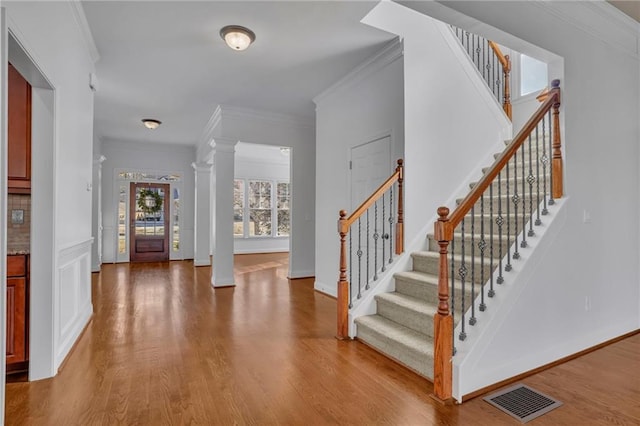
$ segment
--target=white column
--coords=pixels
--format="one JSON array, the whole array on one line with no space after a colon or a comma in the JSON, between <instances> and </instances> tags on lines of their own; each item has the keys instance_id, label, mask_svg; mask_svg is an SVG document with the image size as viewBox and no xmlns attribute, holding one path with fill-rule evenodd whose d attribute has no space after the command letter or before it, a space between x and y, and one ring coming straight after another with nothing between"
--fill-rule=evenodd
<instances>
[{"instance_id":1,"label":"white column","mask_svg":"<svg viewBox=\"0 0 640 426\"><path fill-rule=\"evenodd\" d=\"M195 173L195 198L194 239L194 266L206 266L210 265L210 253L209 249L210 245L210 197L211 191L210 186L212 165L206 163L192 163Z\"/></svg>"},{"instance_id":2,"label":"white column","mask_svg":"<svg viewBox=\"0 0 640 426\"><path fill-rule=\"evenodd\" d=\"M102 258L102 236L103 232L102 215L102 172L103 162L107 159L102 154L98 159L94 159L93 164L92 203L92 233L93 237L92 254L92 272L99 272L101 268Z\"/></svg>"},{"instance_id":3,"label":"white column","mask_svg":"<svg viewBox=\"0 0 640 426\"><path fill-rule=\"evenodd\" d=\"M213 142L214 158L213 178L215 182L214 218L213 267L211 282L214 287L223 287L234 286L234 257L233 214L233 190L235 146L237 142L229 139L216 138Z\"/></svg>"}]
</instances>

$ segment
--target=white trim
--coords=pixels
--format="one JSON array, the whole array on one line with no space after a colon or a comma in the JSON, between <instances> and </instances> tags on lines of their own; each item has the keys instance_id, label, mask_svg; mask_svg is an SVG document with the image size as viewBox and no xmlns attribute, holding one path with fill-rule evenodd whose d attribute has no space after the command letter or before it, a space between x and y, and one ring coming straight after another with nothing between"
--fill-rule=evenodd
<instances>
[{"instance_id":1,"label":"white trim","mask_svg":"<svg viewBox=\"0 0 640 426\"><path fill-rule=\"evenodd\" d=\"M363 62L335 83L312 99L316 105L321 104L326 98L343 91L365 80L371 75L404 56L403 43L400 38L396 38L387 44L378 52Z\"/></svg>"},{"instance_id":2,"label":"white trim","mask_svg":"<svg viewBox=\"0 0 640 426\"><path fill-rule=\"evenodd\" d=\"M268 121L281 126L285 126L291 128L315 128L315 118L308 118L294 115L277 113L254 109L239 107L224 105L220 105L222 118L231 118Z\"/></svg>"},{"instance_id":3,"label":"white trim","mask_svg":"<svg viewBox=\"0 0 640 426\"><path fill-rule=\"evenodd\" d=\"M77 0L74 0L69 2L70 7L77 25L79 33L85 44L88 53L94 65L100 58L100 55L96 45L81 2Z\"/></svg>"}]
</instances>

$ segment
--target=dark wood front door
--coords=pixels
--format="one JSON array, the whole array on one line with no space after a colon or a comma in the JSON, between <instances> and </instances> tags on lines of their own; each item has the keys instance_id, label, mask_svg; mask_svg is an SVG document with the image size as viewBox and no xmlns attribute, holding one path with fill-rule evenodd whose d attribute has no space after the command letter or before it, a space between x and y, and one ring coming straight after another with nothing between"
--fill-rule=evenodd
<instances>
[{"instance_id":1,"label":"dark wood front door","mask_svg":"<svg viewBox=\"0 0 640 426\"><path fill-rule=\"evenodd\" d=\"M131 183L130 192L130 261L168 261L170 250L169 244L170 188L170 184L140 183Z\"/></svg>"}]
</instances>

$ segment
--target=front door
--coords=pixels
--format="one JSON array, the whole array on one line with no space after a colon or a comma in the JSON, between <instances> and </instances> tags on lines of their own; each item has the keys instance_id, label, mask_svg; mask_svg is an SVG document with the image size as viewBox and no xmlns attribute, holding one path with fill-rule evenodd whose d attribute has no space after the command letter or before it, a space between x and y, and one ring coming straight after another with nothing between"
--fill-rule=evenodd
<instances>
[{"instance_id":1,"label":"front door","mask_svg":"<svg viewBox=\"0 0 640 426\"><path fill-rule=\"evenodd\" d=\"M132 183L130 185L130 261L169 261L169 212L170 184L142 183Z\"/></svg>"}]
</instances>

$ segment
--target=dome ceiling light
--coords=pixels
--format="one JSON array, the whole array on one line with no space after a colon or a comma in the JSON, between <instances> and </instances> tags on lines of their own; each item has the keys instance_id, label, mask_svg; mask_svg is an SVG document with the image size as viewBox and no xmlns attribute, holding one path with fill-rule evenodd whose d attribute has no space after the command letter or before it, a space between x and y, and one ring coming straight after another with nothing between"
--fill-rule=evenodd
<instances>
[{"instance_id":1,"label":"dome ceiling light","mask_svg":"<svg viewBox=\"0 0 640 426\"><path fill-rule=\"evenodd\" d=\"M154 130L156 129L162 124L161 121L153 119L143 119L141 120L143 124L147 129Z\"/></svg>"},{"instance_id":2,"label":"dome ceiling light","mask_svg":"<svg viewBox=\"0 0 640 426\"><path fill-rule=\"evenodd\" d=\"M220 30L220 34L230 48L237 51L242 51L247 49L256 39L254 32L247 28L236 25L230 25L224 27Z\"/></svg>"}]
</instances>

